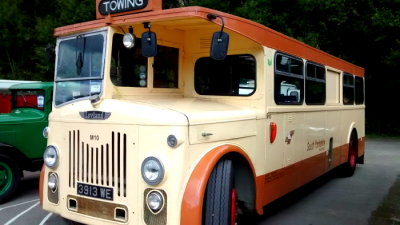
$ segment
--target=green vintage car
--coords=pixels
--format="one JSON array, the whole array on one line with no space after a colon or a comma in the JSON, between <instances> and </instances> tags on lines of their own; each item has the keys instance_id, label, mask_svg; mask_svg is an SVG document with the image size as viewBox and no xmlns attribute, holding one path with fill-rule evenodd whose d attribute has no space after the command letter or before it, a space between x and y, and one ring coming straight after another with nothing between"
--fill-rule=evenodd
<instances>
[{"instance_id":1,"label":"green vintage car","mask_svg":"<svg viewBox=\"0 0 400 225\"><path fill-rule=\"evenodd\" d=\"M44 129L48 123L48 116L51 111L52 105L52 101L53 83L49 82L36 82L34 83L24 83L12 85L9 89L11 93L11 113L0 113L0 204L8 200L16 190L23 174L22 170L33 171L39 171L43 162L42 156L48 140L44 136Z\"/></svg>"}]
</instances>

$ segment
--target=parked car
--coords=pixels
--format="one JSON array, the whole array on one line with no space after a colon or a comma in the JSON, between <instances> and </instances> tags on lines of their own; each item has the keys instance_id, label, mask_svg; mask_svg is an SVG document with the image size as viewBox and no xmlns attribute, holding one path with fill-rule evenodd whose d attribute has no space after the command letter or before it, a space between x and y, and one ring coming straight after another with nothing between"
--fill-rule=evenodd
<instances>
[{"instance_id":1,"label":"parked car","mask_svg":"<svg viewBox=\"0 0 400 225\"><path fill-rule=\"evenodd\" d=\"M52 102L53 82L35 82L33 83L23 83L15 84L9 87L11 106L11 113L0 113L0 203L7 201L13 194L18 187L20 180L23 175L23 170L32 171L36 171L40 170L43 163L42 155L46 146L47 140L44 136L44 129L48 124L48 116L52 108Z\"/></svg>"}]
</instances>

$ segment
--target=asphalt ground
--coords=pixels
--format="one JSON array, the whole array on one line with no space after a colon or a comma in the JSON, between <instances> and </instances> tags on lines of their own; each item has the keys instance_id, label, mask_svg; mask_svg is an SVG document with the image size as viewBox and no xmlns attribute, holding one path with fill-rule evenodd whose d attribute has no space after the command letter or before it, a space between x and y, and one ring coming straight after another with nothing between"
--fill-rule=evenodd
<instances>
[{"instance_id":1,"label":"asphalt ground","mask_svg":"<svg viewBox=\"0 0 400 225\"><path fill-rule=\"evenodd\" d=\"M254 222L249 223L249 225L359 225L375 224L376 218L379 217L380 224L397 225L397 220L400 215L385 212L388 199L393 199L393 193L400 193L400 185L396 185L396 180L400 180L400 139L373 139L367 138L365 160L366 164L362 165L358 164L355 174L351 177L347 178L340 177L334 172L326 175L276 201L264 208L265 214L261 216L253 216ZM38 198L38 179L39 173L25 173L25 177L21 183L21 187L16 196L7 203L0 205L0 224L7 225L58 225L69 224L69 222L58 216L41 209ZM400 210L400 202L391 201L390 206ZM384 221L381 217L386 216L391 217Z\"/></svg>"}]
</instances>

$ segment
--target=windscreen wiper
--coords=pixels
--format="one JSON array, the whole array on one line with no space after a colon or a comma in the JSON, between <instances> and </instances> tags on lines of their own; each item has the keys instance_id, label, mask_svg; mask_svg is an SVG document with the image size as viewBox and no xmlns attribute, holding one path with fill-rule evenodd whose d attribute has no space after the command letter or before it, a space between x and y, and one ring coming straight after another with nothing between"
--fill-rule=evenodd
<instances>
[{"instance_id":1,"label":"windscreen wiper","mask_svg":"<svg viewBox=\"0 0 400 225\"><path fill-rule=\"evenodd\" d=\"M83 67L84 65L84 55L86 44L86 38L81 35L78 35L76 38L75 50L76 54L76 64L75 62L77 74L80 75ZM78 51L78 46L79 42L82 42L80 51Z\"/></svg>"}]
</instances>

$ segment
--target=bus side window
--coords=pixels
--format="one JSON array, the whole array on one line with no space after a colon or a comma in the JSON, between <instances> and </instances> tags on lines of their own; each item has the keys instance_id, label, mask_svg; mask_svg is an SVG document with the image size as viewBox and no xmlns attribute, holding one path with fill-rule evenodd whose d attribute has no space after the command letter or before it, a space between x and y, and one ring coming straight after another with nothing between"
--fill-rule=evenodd
<instances>
[{"instance_id":1,"label":"bus side window","mask_svg":"<svg viewBox=\"0 0 400 225\"><path fill-rule=\"evenodd\" d=\"M353 105L354 103L354 79L353 75L345 73L343 75L343 104L346 105Z\"/></svg>"},{"instance_id":2,"label":"bus side window","mask_svg":"<svg viewBox=\"0 0 400 225\"><path fill-rule=\"evenodd\" d=\"M112 83L117 86L126 87L147 87L147 66L148 62L146 57L142 56L141 49L141 43L140 39L136 40L135 45L132 49L128 49L124 47L122 41L123 35L115 33L113 37L112 55L111 64L111 69L110 74Z\"/></svg>"},{"instance_id":3,"label":"bus side window","mask_svg":"<svg viewBox=\"0 0 400 225\"><path fill-rule=\"evenodd\" d=\"M195 64L195 89L198 94L203 95L235 96L250 96L255 92L256 86L256 61L253 55L244 54L242 55L229 55L223 60L215 60L210 57L199 58Z\"/></svg>"},{"instance_id":4,"label":"bus side window","mask_svg":"<svg viewBox=\"0 0 400 225\"><path fill-rule=\"evenodd\" d=\"M355 77L355 103L358 104L363 104L364 102L364 79L361 77Z\"/></svg>"},{"instance_id":5,"label":"bus side window","mask_svg":"<svg viewBox=\"0 0 400 225\"><path fill-rule=\"evenodd\" d=\"M307 105L323 105L325 104L326 96L326 71L324 66L315 63L309 62L307 62L306 67L306 71L305 94L305 101Z\"/></svg>"},{"instance_id":6,"label":"bus side window","mask_svg":"<svg viewBox=\"0 0 400 225\"><path fill-rule=\"evenodd\" d=\"M277 53L275 59L275 102L278 104L291 104L300 105L303 103L304 93L304 65L302 60L289 55L285 55L281 53Z\"/></svg>"}]
</instances>

